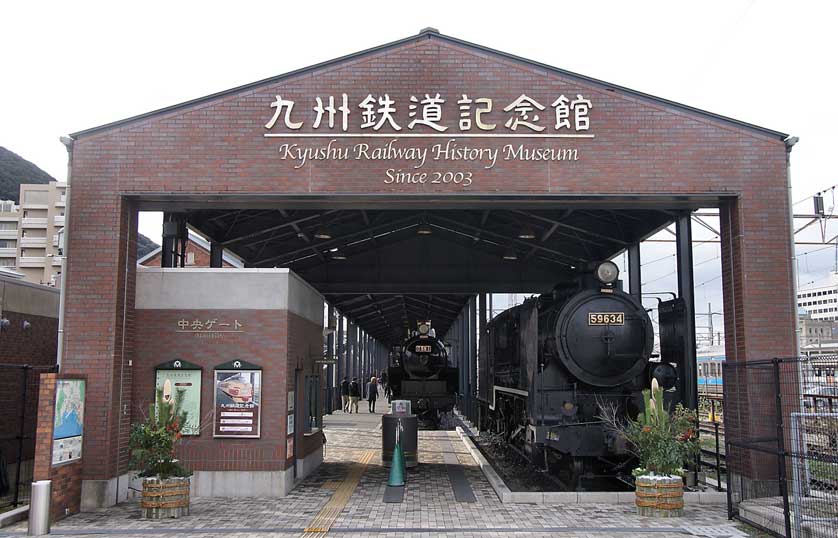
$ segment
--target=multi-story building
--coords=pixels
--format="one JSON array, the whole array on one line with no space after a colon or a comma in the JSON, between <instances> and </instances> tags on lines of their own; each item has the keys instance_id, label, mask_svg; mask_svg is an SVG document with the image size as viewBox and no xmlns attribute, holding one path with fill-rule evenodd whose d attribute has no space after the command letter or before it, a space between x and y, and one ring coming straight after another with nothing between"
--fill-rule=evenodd
<instances>
[{"instance_id":1,"label":"multi-story building","mask_svg":"<svg viewBox=\"0 0 838 538\"><path fill-rule=\"evenodd\" d=\"M797 294L798 307L803 308L810 315L813 320L820 321L834 321L838 320L838 273L832 271L829 276L822 280L813 283L800 289Z\"/></svg>"},{"instance_id":2,"label":"multi-story building","mask_svg":"<svg viewBox=\"0 0 838 538\"><path fill-rule=\"evenodd\" d=\"M798 317L799 339L801 348L813 344L820 344L838 342L838 322L822 319L815 319L808 312L801 308Z\"/></svg>"},{"instance_id":3,"label":"multi-story building","mask_svg":"<svg viewBox=\"0 0 838 538\"><path fill-rule=\"evenodd\" d=\"M25 281L53 286L59 286L61 271L61 257L59 253L59 233L64 227L66 199L66 182L52 182L45 184L20 184L20 213L19 233L17 238L18 246L18 258L17 271L25 275Z\"/></svg>"},{"instance_id":4,"label":"multi-story building","mask_svg":"<svg viewBox=\"0 0 838 538\"><path fill-rule=\"evenodd\" d=\"M11 200L0 200L0 268L7 270L15 271L17 267L17 245L19 220L20 216L17 204Z\"/></svg>"}]
</instances>

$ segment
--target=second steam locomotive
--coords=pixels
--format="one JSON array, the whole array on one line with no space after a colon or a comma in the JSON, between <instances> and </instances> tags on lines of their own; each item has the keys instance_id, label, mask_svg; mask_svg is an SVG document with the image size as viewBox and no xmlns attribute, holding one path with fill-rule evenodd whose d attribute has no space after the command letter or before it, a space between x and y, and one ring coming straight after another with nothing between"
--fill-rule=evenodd
<instances>
[{"instance_id":1,"label":"second steam locomotive","mask_svg":"<svg viewBox=\"0 0 838 538\"><path fill-rule=\"evenodd\" d=\"M419 322L417 328L402 344L391 352L388 373L388 383L392 392L392 400L403 399L411 401L412 412L417 415L422 426L434 428L439 424L441 414L451 411L454 407L457 390L457 369L451 366L445 345L436 335L429 322Z\"/></svg>"},{"instance_id":2,"label":"second steam locomotive","mask_svg":"<svg viewBox=\"0 0 838 538\"><path fill-rule=\"evenodd\" d=\"M641 390L648 387L650 376L656 376L665 387L673 386L673 368L650 361L654 337L652 323L642 304L637 298L622 291L616 264L609 261L597 265L593 272L582 275L571 284L557 287L552 293L533 298L494 317L483 334L478 359L478 398L481 404L481 428L503 434L507 442L539 467L548 469L570 489L579 489L581 477L627 475L631 459L624 441L606 428L599 418L601 406L613 406L620 416L636 416L643 406Z\"/></svg>"}]
</instances>

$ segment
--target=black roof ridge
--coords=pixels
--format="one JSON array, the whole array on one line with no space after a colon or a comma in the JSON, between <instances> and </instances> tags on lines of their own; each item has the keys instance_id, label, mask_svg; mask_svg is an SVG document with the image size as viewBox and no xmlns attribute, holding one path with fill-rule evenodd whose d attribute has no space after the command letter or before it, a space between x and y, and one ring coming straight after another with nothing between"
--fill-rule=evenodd
<instances>
[{"instance_id":1,"label":"black roof ridge","mask_svg":"<svg viewBox=\"0 0 838 538\"><path fill-rule=\"evenodd\" d=\"M137 121L241 92L309 72L318 70L368 55L377 53L416 41L424 37L438 39L517 62L549 71L609 90L615 91L650 102L664 105L757 132L770 137L785 140L791 135L785 133L746 122L666 99L539 62L446 35L433 28L425 28L418 34L298 69L190 100L73 133L68 135L75 139Z\"/></svg>"}]
</instances>

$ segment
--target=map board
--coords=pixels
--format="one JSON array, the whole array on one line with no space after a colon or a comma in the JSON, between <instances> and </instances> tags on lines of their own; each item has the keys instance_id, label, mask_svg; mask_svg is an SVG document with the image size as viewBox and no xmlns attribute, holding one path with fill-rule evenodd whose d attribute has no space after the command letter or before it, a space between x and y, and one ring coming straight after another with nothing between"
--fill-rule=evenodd
<instances>
[{"instance_id":1,"label":"map board","mask_svg":"<svg viewBox=\"0 0 838 538\"><path fill-rule=\"evenodd\" d=\"M61 464L80 459L82 450L85 390L85 381L78 379L57 380L56 389L55 411L53 435L53 450L52 461L53 465Z\"/></svg>"}]
</instances>

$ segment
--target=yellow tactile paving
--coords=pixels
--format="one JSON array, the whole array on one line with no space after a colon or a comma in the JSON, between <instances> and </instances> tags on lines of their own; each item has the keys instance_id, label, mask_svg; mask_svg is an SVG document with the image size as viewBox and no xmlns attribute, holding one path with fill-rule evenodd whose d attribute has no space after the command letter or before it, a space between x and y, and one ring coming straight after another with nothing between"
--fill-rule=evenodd
<instances>
[{"instance_id":1,"label":"yellow tactile paving","mask_svg":"<svg viewBox=\"0 0 838 538\"><path fill-rule=\"evenodd\" d=\"M375 451L365 451L358 461L353 464L344 480L340 483L330 499L312 520L305 529L302 536L306 538L318 538L325 537L331 527L350 499L367 467L375 456Z\"/></svg>"}]
</instances>

